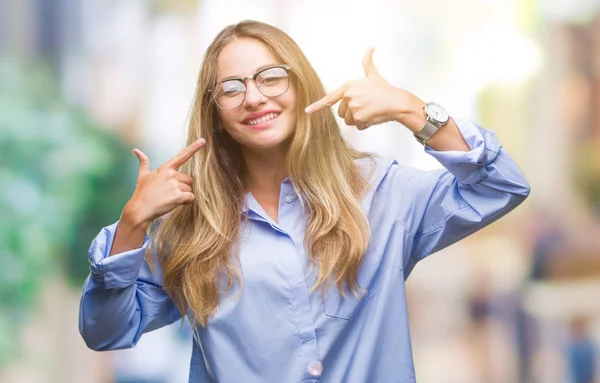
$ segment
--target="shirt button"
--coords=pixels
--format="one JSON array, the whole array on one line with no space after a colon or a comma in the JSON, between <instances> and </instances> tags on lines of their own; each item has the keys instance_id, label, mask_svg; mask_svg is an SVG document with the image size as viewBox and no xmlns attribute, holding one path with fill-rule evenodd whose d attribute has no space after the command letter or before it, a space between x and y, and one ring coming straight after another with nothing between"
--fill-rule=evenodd
<instances>
[{"instance_id":1,"label":"shirt button","mask_svg":"<svg viewBox=\"0 0 600 383\"><path fill-rule=\"evenodd\" d=\"M293 196L292 195L288 195L285 197L285 201L288 203L291 203L293 199Z\"/></svg>"},{"instance_id":2,"label":"shirt button","mask_svg":"<svg viewBox=\"0 0 600 383\"><path fill-rule=\"evenodd\" d=\"M309 362L309 363L307 367L308 372L313 376L320 376L323 370L323 366L321 362L317 360Z\"/></svg>"}]
</instances>

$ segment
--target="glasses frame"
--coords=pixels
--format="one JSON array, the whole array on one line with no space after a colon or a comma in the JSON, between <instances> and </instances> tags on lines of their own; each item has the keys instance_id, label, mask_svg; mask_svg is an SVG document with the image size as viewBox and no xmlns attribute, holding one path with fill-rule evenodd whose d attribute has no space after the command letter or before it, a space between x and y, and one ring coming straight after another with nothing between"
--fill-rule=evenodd
<instances>
[{"instance_id":1,"label":"glasses frame","mask_svg":"<svg viewBox=\"0 0 600 383\"><path fill-rule=\"evenodd\" d=\"M292 68L288 65L284 64L275 64L261 69L251 76L242 77L236 78L229 78L220 82L220 84L229 81L240 81L244 86L244 97L238 106L230 108L222 108L216 100L218 94L212 89L208 90L213 96L213 100L219 109L224 110L232 110L237 108L242 105L245 101L247 95L247 91L246 80L252 79L256 87L262 95L269 98L272 97L277 97L285 93L289 90L289 74ZM281 93L275 96L268 96L263 93L260 86L256 85L256 79L261 73L274 68L283 68L288 74L288 83L286 89Z\"/></svg>"}]
</instances>

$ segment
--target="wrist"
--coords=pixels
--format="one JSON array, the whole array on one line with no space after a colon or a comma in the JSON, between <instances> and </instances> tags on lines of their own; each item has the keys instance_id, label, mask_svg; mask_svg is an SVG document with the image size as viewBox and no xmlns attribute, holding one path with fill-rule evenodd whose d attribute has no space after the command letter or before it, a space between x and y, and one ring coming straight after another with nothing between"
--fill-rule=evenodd
<instances>
[{"instance_id":1,"label":"wrist","mask_svg":"<svg viewBox=\"0 0 600 383\"><path fill-rule=\"evenodd\" d=\"M422 129L427 120L423 109L426 103L416 97L409 102L405 103L399 102L399 108L396 110L394 120L408 128L411 132L416 133Z\"/></svg>"},{"instance_id":2,"label":"wrist","mask_svg":"<svg viewBox=\"0 0 600 383\"><path fill-rule=\"evenodd\" d=\"M129 227L133 229L139 229L146 230L149 225L151 220L147 218L129 201L125 206L123 210L120 218L120 222Z\"/></svg>"}]
</instances>

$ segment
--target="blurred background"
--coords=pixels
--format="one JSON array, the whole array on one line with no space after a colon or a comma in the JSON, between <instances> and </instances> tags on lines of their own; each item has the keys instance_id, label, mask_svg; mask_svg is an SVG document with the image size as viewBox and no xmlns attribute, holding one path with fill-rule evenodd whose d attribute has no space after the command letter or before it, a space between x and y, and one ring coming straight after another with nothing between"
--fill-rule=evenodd
<instances>
[{"instance_id":1,"label":"blurred background","mask_svg":"<svg viewBox=\"0 0 600 383\"><path fill-rule=\"evenodd\" d=\"M361 58L368 46L375 45L375 64L390 83L445 106L454 118L469 118L494 131L530 180L532 195L519 209L478 233L420 263L407 282L411 330L418 382L581 383L600 382L600 21L600 0L470 0L292 1L270 0L0 0L0 382L187 383L191 343L188 327L177 324L145 335L134 350L100 353L88 350L76 329L80 291L88 271L87 252L91 241L101 228L115 222L134 188L138 161L129 150L139 146L157 167L182 148L198 70L206 47L222 27L248 18L266 21L288 32L305 52L330 91L362 75ZM352 145L422 169L440 167L400 124L388 123L362 132L340 124Z\"/></svg>"}]
</instances>

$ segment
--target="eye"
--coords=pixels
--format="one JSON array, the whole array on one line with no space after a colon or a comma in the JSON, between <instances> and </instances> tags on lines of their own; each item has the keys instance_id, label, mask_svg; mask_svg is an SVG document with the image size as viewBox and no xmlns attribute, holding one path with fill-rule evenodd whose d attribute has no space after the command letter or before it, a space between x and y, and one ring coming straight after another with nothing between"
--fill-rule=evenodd
<instances>
[{"instance_id":1,"label":"eye","mask_svg":"<svg viewBox=\"0 0 600 383\"><path fill-rule=\"evenodd\" d=\"M245 91L245 87L243 83L237 80L229 80L221 83L219 92L219 96L224 97L233 97Z\"/></svg>"},{"instance_id":2,"label":"eye","mask_svg":"<svg viewBox=\"0 0 600 383\"><path fill-rule=\"evenodd\" d=\"M260 73L258 77L257 76L257 81L262 85L270 86L271 85L275 85L280 83L288 77L286 70L282 68L277 67L275 68L270 68Z\"/></svg>"},{"instance_id":3,"label":"eye","mask_svg":"<svg viewBox=\"0 0 600 383\"><path fill-rule=\"evenodd\" d=\"M269 85L271 84L275 84L282 80L282 77L267 77L260 80L261 84Z\"/></svg>"}]
</instances>

